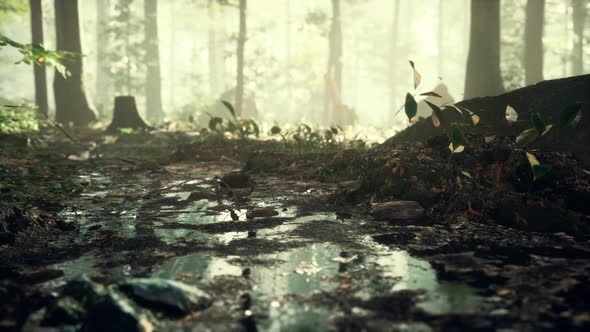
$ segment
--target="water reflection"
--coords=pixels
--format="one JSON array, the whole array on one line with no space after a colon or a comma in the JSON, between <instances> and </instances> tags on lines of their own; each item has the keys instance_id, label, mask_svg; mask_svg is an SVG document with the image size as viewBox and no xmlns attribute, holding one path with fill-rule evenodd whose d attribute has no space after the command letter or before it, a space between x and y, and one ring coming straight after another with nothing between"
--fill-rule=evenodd
<instances>
[{"instance_id":1,"label":"water reflection","mask_svg":"<svg viewBox=\"0 0 590 332\"><path fill-rule=\"evenodd\" d=\"M338 288L351 289L352 296L364 300L404 289L422 289L426 291L419 306L431 312L464 312L477 310L483 301L473 289L465 285L438 281L435 271L428 262L418 259L401 250L395 250L376 242L369 236L359 237L353 248L331 243L313 242L293 235L293 231L302 225L315 221L338 222L336 214L332 212L296 217L298 210L294 207L282 207L276 204L253 202L258 207L268 206L278 209L280 217L293 218L273 227L246 231L211 234L183 228L161 228L167 223L175 223L195 225L228 222L232 220L227 206L232 206L230 201L189 200L190 191L180 188L182 184L178 182L179 190L162 194L159 200L143 197L145 189L131 186L132 179L126 179L127 183L109 188L115 180L96 174L80 177L98 189L93 196L86 195L86 199L107 198L110 205L98 204L82 216L66 211L63 217L88 225L99 223L106 229L116 230L123 237L154 237L169 245L179 245L182 239L202 241L213 247L231 246L233 241L250 241L271 240L284 244L298 243L299 247L253 256L248 252L235 256L216 256L210 251L170 258L163 263L149 268L149 274L154 277L187 280L201 284L206 284L221 276L243 277L251 281L253 286L249 298L251 305L247 308L264 319L256 319L256 325L266 330L277 331L333 330L329 317L335 315L335 309L312 306L289 299L293 296L308 297L319 292L330 292ZM66 274L59 282L83 273L92 274L100 273L94 263L111 259L97 254L52 266L64 270ZM125 265L109 269L112 275L126 276ZM170 187L170 182L153 180L153 188ZM241 220L245 220L247 209L235 209ZM253 324L253 317L245 321ZM357 219L346 222L363 222ZM197 181L193 185L204 186ZM258 262L247 264L248 260Z\"/></svg>"}]
</instances>

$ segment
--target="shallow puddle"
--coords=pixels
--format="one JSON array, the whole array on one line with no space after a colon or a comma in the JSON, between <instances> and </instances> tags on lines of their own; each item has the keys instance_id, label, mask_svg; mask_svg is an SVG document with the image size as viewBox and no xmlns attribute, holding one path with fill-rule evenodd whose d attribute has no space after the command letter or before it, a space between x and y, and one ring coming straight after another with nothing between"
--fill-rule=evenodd
<instances>
[{"instance_id":1,"label":"shallow puddle","mask_svg":"<svg viewBox=\"0 0 590 332\"><path fill-rule=\"evenodd\" d=\"M338 306L315 305L311 298L338 291L349 291L351 297L362 301L403 290L423 290L418 307L433 313L474 312L487 309L486 300L477 294L476 289L460 283L438 282L435 271L428 262L414 257L404 251L392 249L373 240L371 234L350 234L350 243L322 240L297 230L304 225L312 228L314 222L339 223L335 227L349 223L361 227L364 220L350 219L343 221L330 211L297 217L301 210L295 206L285 206L272 200L272 193L258 193L249 206L235 209L240 221L232 221L229 210L212 211L218 204L231 205L227 200L215 201L201 200L188 202L190 192L183 189L184 182L176 180L169 183L157 182L160 186L174 188L161 195L161 205L150 203L140 195L145 195L146 177L130 178L109 189L109 177L98 173L90 173L79 177L94 194L81 196L78 206L90 206L89 210L80 212L65 211L63 215L67 220L82 223L82 230L98 224L105 229L113 230L126 239L148 234L163 242L164 246L153 251L162 255L161 262L141 271L153 277L177 279L204 287L219 278L229 277L247 281L249 289L241 290L253 298L251 312L258 326L266 330L330 330L334 328L332 319L341 313ZM141 273L126 265L117 265L117 259L130 252L120 252L112 254L87 254L77 259L50 266L64 271L64 277L48 283L47 287L54 287L80 274L128 277ZM246 212L253 207L271 207L280 212L275 221L245 221ZM166 246L181 246L192 241L198 241L208 248L179 256L167 251ZM202 173L203 181L195 179L192 184L205 188L204 181L218 173L211 164L212 174ZM220 231L198 229L204 225L219 226ZM244 231L245 223L263 223ZM237 298L241 294L231 294L229 289L226 298ZM163 227L174 222L177 227ZM359 308L353 308L354 312L365 312ZM89 202L99 196L100 202ZM261 253L248 251L253 247ZM269 199L257 201L266 195Z\"/></svg>"}]
</instances>

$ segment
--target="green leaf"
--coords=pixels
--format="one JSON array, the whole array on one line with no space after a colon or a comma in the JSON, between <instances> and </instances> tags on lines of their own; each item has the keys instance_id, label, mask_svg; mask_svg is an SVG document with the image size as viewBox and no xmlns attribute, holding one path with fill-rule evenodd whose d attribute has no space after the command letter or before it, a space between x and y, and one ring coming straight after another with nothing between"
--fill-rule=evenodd
<instances>
[{"instance_id":1,"label":"green leaf","mask_svg":"<svg viewBox=\"0 0 590 332\"><path fill-rule=\"evenodd\" d=\"M540 164L540 163L536 157L532 154L528 152L526 152L527 159L531 167L533 174L534 181L535 181L545 175L551 170L552 166L550 165Z\"/></svg>"},{"instance_id":2,"label":"green leaf","mask_svg":"<svg viewBox=\"0 0 590 332\"><path fill-rule=\"evenodd\" d=\"M518 119L518 114L514 108L509 105L506 107L505 116L505 117L508 123L511 124L517 121Z\"/></svg>"},{"instance_id":3,"label":"green leaf","mask_svg":"<svg viewBox=\"0 0 590 332\"><path fill-rule=\"evenodd\" d=\"M414 98L410 93L407 93L405 101L405 112L407 116L410 121L416 116L417 112L417 103Z\"/></svg>"},{"instance_id":4,"label":"green leaf","mask_svg":"<svg viewBox=\"0 0 590 332\"><path fill-rule=\"evenodd\" d=\"M516 139L516 143L519 145L524 146L528 145L532 143L536 140L539 135L535 128L531 128L522 132Z\"/></svg>"},{"instance_id":5,"label":"green leaf","mask_svg":"<svg viewBox=\"0 0 590 332\"><path fill-rule=\"evenodd\" d=\"M441 124L443 120L442 110L436 105L426 100L424 100L425 104L426 102L432 110L432 116L431 116L433 124L435 127L439 127Z\"/></svg>"},{"instance_id":6,"label":"green leaf","mask_svg":"<svg viewBox=\"0 0 590 332\"><path fill-rule=\"evenodd\" d=\"M271 128L270 133L271 131L271 135L275 135L280 134L282 130L280 126L276 125L275 125Z\"/></svg>"},{"instance_id":7,"label":"green leaf","mask_svg":"<svg viewBox=\"0 0 590 332\"><path fill-rule=\"evenodd\" d=\"M236 118L235 110L232 104L224 100L221 100L222 104L226 107L231 114L234 119Z\"/></svg>"},{"instance_id":8,"label":"green leaf","mask_svg":"<svg viewBox=\"0 0 590 332\"><path fill-rule=\"evenodd\" d=\"M453 153L460 153L464 151L465 145L466 143L463 134L460 129L455 127L452 131L451 136L451 144L450 142L449 148L452 152Z\"/></svg>"},{"instance_id":9,"label":"green leaf","mask_svg":"<svg viewBox=\"0 0 590 332\"><path fill-rule=\"evenodd\" d=\"M581 112L583 104L579 102L566 106L560 113L560 126L563 127L570 126L574 127L578 124L581 117Z\"/></svg>"},{"instance_id":10,"label":"green leaf","mask_svg":"<svg viewBox=\"0 0 590 332\"><path fill-rule=\"evenodd\" d=\"M546 129L546 124L545 122L538 113L533 113L531 116L531 120L535 129L539 135L543 135L545 133Z\"/></svg>"},{"instance_id":11,"label":"green leaf","mask_svg":"<svg viewBox=\"0 0 590 332\"><path fill-rule=\"evenodd\" d=\"M212 131L216 131L218 130L218 126L222 124L223 120L222 118L218 117L211 117L209 121L209 129Z\"/></svg>"}]
</instances>

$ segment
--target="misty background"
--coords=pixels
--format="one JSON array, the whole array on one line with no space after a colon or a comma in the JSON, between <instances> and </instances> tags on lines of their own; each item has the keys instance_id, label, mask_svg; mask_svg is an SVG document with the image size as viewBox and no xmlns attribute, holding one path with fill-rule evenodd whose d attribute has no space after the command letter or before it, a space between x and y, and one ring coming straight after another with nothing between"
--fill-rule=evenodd
<instances>
[{"instance_id":1,"label":"misty background","mask_svg":"<svg viewBox=\"0 0 590 332\"><path fill-rule=\"evenodd\" d=\"M406 92L413 90L413 75L407 60L413 60L422 76L421 91L429 91L444 83L455 102L464 99L467 60L470 44L471 0L339 0L342 37L342 102L350 106L358 116L358 125L398 129L408 125L404 113L394 114L403 103ZM325 76L329 54L329 40L334 0L248 0L246 15L247 35L244 57L244 95L255 102L257 113L251 115L263 123L289 123L328 124L323 105ZM236 86L236 45L239 28L238 1L184 0L157 1L157 46L161 79L162 115L150 118L153 122L186 121L189 117L202 118L224 94ZM83 81L89 102L105 123L111 117L113 97L117 95L135 95L141 115L146 113L147 63L152 59L144 47L145 0L80 0L78 4L84 68ZM501 83L505 91L526 86L525 28L527 20L527 2L543 3L542 26L542 79L550 79L587 73L590 66L590 25L587 21L590 4L588 0L500 0L500 55ZM34 100L33 72L30 66L12 64L19 58L17 51L5 49L0 54L0 95L14 99ZM25 42L31 39L29 4L23 0L21 10L0 13L0 33ZM45 36L44 47L56 49L54 0L41 0ZM54 109L52 84L47 84L50 112ZM487 39L472 41L476 46L489 44ZM53 81L54 70L48 70L47 82Z\"/></svg>"}]
</instances>

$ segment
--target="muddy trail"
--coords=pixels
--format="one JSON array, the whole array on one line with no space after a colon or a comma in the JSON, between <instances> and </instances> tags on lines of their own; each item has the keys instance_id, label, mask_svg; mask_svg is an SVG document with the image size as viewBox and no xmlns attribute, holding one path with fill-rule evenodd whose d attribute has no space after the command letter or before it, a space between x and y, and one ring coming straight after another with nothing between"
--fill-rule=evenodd
<instances>
[{"instance_id":1,"label":"muddy trail","mask_svg":"<svg viewBox=\"0 0 590 332\"><path fill-rule=\"evenodd\" d=\"M234 144L194 158L178 158L178 151L165 150L174 158L132 165L116 158L130 155L121 146L103 153L117 155L110 160L62 161L61 169L79 190L56 207L4 209L4 221L8 226L27 222L34 225L21 228L0 249L2 260L0 294L2 309L2 328L14 330L241 331L355 331L542 330L585 330L590 324L590 314L586 299L590 292L590 245L588 238L572 236L563 232L537 233L466 219L443 220L410 208L406 219L387 220L368 202L349 197L359 191L359 181L352 176L338 177L326 173L327 165L357 162L359 152L351 152L351 159L340 153L316 154L312 156L270 154L266 157L243 159Z\"/></svg>"}]
</instances>

